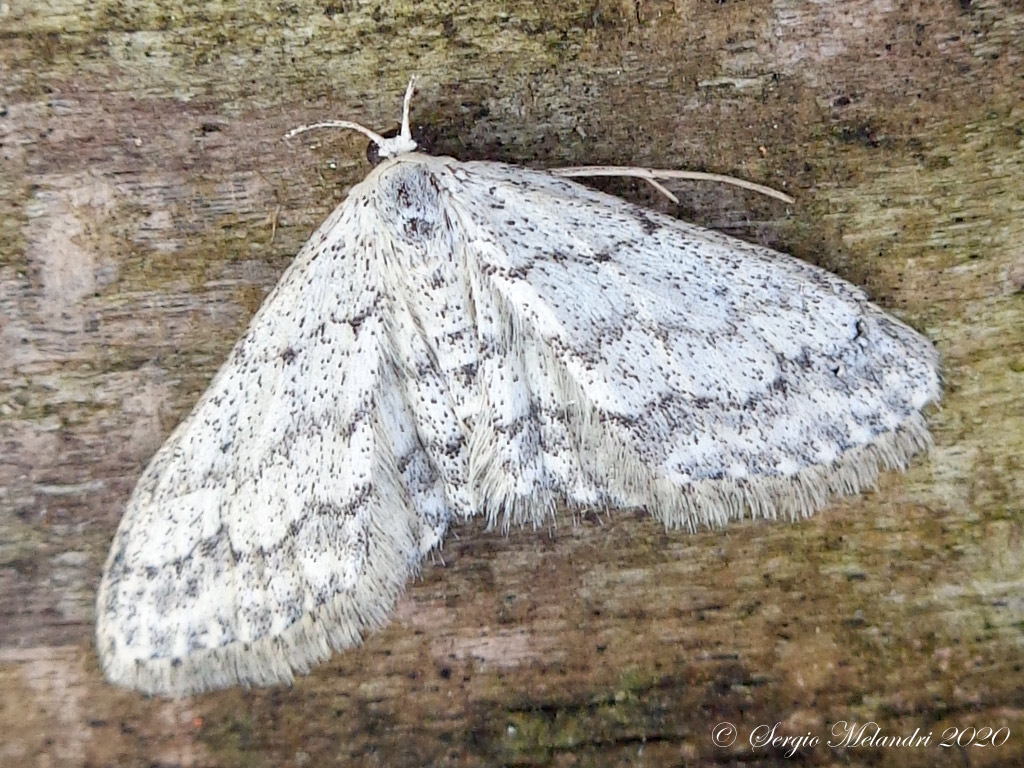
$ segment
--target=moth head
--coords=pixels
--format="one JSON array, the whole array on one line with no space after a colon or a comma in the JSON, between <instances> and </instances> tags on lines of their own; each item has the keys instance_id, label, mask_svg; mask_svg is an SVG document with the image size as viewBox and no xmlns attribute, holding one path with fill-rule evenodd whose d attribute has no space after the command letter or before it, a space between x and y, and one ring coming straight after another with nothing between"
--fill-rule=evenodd
<instances>
[{"instance_id":1,"label":"moth head","mask_svg":"<svg viewBox=\"0 0 1024 768\"><path fill-rule=\"evenodd\" d=\"M401 128L396 135L389 137L383 136L357 123L349 121L328 121L300 126L291 130L285 136L285 140L306 131L321 128L338 128L357 131L370 139L375 150L377 161L416 150L418 145L412 136L409 118L410 104L414 90L415 76L410 79L404 96ZM370 150L366 154L370 159Z\"/></svg>"},{"instance_id":2,"label":"moth head","mask_svg":"<svg viewBox=\"0 0 1024 768\"><path fill-rule=\"evenodd\" d=\"M408 84L403 101L402 121L400 130L397 136L386 138L375 134L369 137L372 143L376 145L378 157L382 159L413 151L418 147L412 136L409 116L411 99L414 92L415 76L412 76Z\"/></svg>"},{"instance_id":3,"label":"moth head","mask_svg":"<svg viewBox=\"0 0 1024 768\"><path fill-rule=\"evenodd\" d=\"M436 129L425 124L412 124L411 129L411 135L416 149L430 154L436 142L438 135ZM365 154L370 165L375 166L391 155L381 155L379 144L371 140L367 145ZM400 128L396 127L380 134L386 140L390 140L400 136Z\"/></svg>"}]
</instances>

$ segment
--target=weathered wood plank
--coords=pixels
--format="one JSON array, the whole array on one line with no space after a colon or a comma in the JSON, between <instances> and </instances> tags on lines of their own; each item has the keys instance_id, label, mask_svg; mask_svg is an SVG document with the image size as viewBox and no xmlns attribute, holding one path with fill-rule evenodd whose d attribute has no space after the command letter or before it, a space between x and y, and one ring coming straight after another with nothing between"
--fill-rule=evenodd
<instances>
[{"instance_id":1,"label":"weathered wood plank","mask_svg":"<svg viewBox=\"0 0 1024 768\"><path fill-rule=\"evenodd\" d=\"M0 760L6 765L398 765L788 763L781 749L753 750L745 739L758 724L781 722L780 733L826 737L835 721L877 721L887 735L935 732L929 748L804 749L808 764L1017 765L1024 762L1024 514L1024 103L1024 8L1016 2L605 0L580 2L183 4L173 2L15 3L0 4L0 715ZM843 501L803 525L748 525L694 535L666 534L640 513L502 536L470 525L410 589L390 627L286 690L221 692L178 703L148 701L102 684L92 646L94 588L122 505L145 462L191 405L303 239L365 171L362 140L341 133L282 143L286 129L318 118L350 117L387 129L410 73L421 74L415 116L437 130L437 151L544 166L601 162L709 169L784 187L799 197L792 209L719 187L685 186L684 217L786 250L840 273L937 341L947 367L948 395L932 419L938 447L904 476L885 476L877 493ZM944 750L933 743L947 726L1011 727L1012 737L1000 748ZM738 724L741 738L728 750L711 743L711 727L724 719ZM608 189L661 207L642 187L619 182Z\"/></svg>"}]
</instances>

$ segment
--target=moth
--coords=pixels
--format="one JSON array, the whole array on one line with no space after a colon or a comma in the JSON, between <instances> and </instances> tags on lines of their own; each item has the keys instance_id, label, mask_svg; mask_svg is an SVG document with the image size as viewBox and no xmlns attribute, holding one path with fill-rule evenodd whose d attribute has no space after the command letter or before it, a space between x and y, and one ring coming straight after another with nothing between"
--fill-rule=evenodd
<instances>
[{"instance_id":1,"label":"moth","mask_svg":"<svg viewBox=\"0 0 1024 768\"><path fill-rule=\"evenodd\" d=\"M494 526L544 523L560 508L644 508L669 528L716 526L743 517L798 519L824 506L831 495L855 493L872 484L881 468L902 468L931 441L922 410L941 396L937 351L926 338L870 302L858 287L797 259L653 212L550 173L493 162L464 162L417 152L409 127L410 82L399 135L388 139L350 122L329 123L368 134L382 159L303 246L193 410L154 456L131 495L107 560L97 598L97 646L106 678L150 694L181 696L223 686L284 683L385 623L402 589L453 524L481 515Z\"/></svg>"}]
</instances>

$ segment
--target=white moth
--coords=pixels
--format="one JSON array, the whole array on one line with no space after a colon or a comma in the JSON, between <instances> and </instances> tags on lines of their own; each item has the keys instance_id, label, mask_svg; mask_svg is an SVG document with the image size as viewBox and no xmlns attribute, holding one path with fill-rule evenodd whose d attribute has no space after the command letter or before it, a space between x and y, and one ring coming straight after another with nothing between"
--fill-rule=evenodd
<instances>
[{"instance_id":1,"label":"white moth","mask_svg":"<svg viewBox=\"0 0 1024 768\"><path fill-rule=\"evenodd\" d=\"M387 140L357 125L336 123L369 134L384 159L328 218L298 254L194 409L156 454L135 488L113 542L97 597L97 646L108 680L152 694L178 696L231 685L287 682L384 623L404 586L453 523L482 515L494 525L543 524L560 506L646 509L668 527L719 526L739 517L800 518L821 507L832 494L852 494L872 484L881 468L902 468L931 442L921 409L941 397L937 353L928 340L869 302L860 288L799 260L667 217L547 173L493 162L464 162L417 153L409 129L409 84L400 136Z\"/></svg>"}]
</instances>

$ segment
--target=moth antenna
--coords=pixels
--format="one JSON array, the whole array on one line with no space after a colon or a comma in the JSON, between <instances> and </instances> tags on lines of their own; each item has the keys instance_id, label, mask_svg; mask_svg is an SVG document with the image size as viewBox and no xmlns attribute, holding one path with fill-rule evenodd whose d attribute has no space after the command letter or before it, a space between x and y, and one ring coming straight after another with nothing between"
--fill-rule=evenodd
<instances>
[{"instance_id":1,"label":"moth antenna","mask_svg":"<svg viewBox=\"0 0 1024 768\"><path fill-rule=\"evenodd\" d=\"M599 166L579 166L554 169L549 169L549 173L564 177L629 177L645 180L661 193L674 202L678 202L677 198L656 181L662 179L674 179L721 182L774 198L787 203L794 203L794 197L769 187L734 177L720 174L691 171L656 169L637 167Z\"/></svg>"},{"instance_id":2,"label":"moth antenna","mask_svg":"<svg viewBox=\"0 0 1024 768\"><path fill-rule=\"evenodd\" d=\"M400 135L402 139L415 145L415 143L412 138L410 124L410 105L414 90L416 75L411 76L404 96L401 131Z\"/></svg>"},{"instance_id":3,"label":"moth antenna","mask_svg":"<svg viewBox=\"0 0 1024 768\"><path fill-rule=\"evenodd\" d=\"M655 179L651 177L645 177L644 180L653 188L668 199L673 203L678 205L680 202L678 197Z\"/></svg>"},{"instance_id":4,"label":"moth antenna","mask_svg":"<svg viewBox=\"0 0 1024 768\"><path fill-rule=\"evenodd\" d=\"M344 120L323 121L299 126L289 131L282 137L286 140L307 131L325 128L352 130L360 133L370 139L378 147L378 154L380 158L392 157L401 154L414 151L418 145L412 137L409 116L411 99L414 91L415 75L410 80L406 90L403 103L402 122L401 132L398 136L387 138L355 122Z\"/></svg>"},{"instance_id":5,"label":"moth antenna","mask_svg":"<svg viewBox=\"0 0 1024 768\"><path fill-rule=\"evenodd\" d=\"M362 134L368 138L379 147L384 146L389 140L383 137L379 134L355 122L340 120L332 120L302 125L292 129L282 137L286 140L305 132L318 129L327 128L350 130L356 131Z\"/></svg>"}]
</instances>

